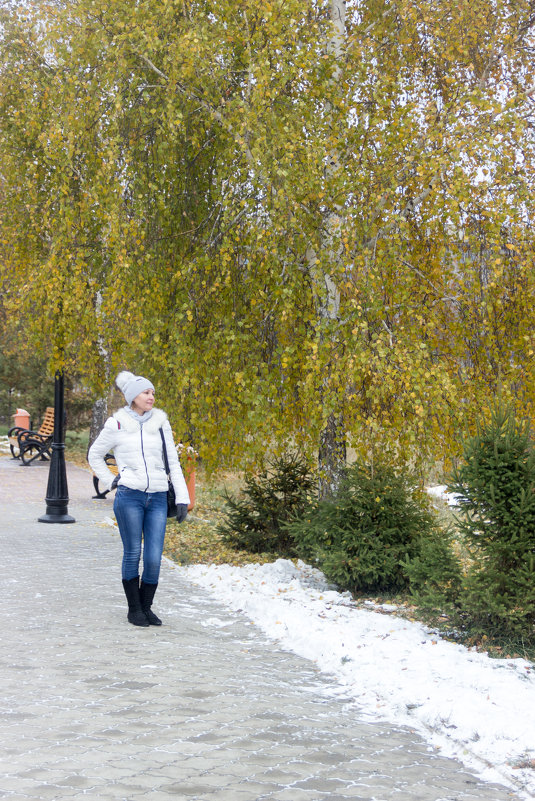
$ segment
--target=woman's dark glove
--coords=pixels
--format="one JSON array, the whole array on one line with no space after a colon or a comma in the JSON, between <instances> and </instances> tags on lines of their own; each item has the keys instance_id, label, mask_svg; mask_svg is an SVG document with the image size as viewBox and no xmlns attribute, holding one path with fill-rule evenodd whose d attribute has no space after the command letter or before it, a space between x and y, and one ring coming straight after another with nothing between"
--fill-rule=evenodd
<instances>
[{"instance_id":1,"label":"woman's dark glove","mask_svg":"<svg viewBox=\"0 0 535 801\"><path fill-rule=\"evenodd\" d=\"M176 519L178 523L182 523L186 519L188 510L188 504L177 504L176 509Z\"/></svg>"}]
</instances>

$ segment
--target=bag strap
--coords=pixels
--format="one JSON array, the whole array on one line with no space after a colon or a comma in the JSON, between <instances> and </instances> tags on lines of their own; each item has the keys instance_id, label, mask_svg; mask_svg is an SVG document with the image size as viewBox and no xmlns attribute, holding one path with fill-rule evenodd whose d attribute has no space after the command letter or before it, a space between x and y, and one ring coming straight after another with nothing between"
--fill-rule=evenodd
<instances>
[{"instance_id":1,"label":"bag strap","mask_svg":"<svg viewBox=\"0 0 535 801\"><path fill-rule=\"evenodd\" d=\"M168 462L167 452L163 429L161 426L159 430L161 436L163 448L163 456L165 469L168 476L170 475L169 463Z\"/></svg>"}]
</instances>

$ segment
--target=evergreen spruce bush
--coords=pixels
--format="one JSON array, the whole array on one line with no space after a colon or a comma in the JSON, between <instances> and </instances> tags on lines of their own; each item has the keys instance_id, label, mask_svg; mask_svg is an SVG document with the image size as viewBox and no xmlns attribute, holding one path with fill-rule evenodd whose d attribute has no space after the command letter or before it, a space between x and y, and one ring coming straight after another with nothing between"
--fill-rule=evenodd
<instances>
[{"instance_id":1,"label":"evergreen spruce bush","mask_svg":"<svg viewBox=\"0 0 535 801\"><path fill-rule=\"evenodd\" d=\"M338 495L333 501L317 503L311 506L301 518L290 523L287 528L296 543L299 556L322 570L340 588L357 594L368 593L389 593L407 589L410 582L406 564L418 555L422 539L434 529L435 522L426 500L412 485L409 477L397 473L390 466L354 464L346 470Z\"/></svg>"},{"instance_id":2,"label":"evergreen spruce bush","mask_svg":"<svg viewBox=\"0 0 535 801\"><path fill-rule=\"evenodd\" d=\"M473 632L497 636L522 636L531 641L535 636L535 454L528 423L517 420L512 408L499 405L492 411L489 421L479 425L476 434L465 442L462 464L453 472L448 489L460 496L459 528L473 561L468 567L462 602L469 619L469 625Z\"/></svg>"},{"instance_id":3,"label":"evergreen spruce bush","mask_svg":"<svg viewBox=\"0 0 535 801\"><path fill-rule=\"evenodd\" d=\"M416 604L426 617L434 618L445 614L456 620L457 616L462 583L462 571L461 560L455 552L453 530L436 526L424 531L419 539L416 556L406 560L405 567L410 583L410 590Z\"/></svg>"},{"instance_id":4,"label":"evergreen spruce bush","mask_svg":"<svg viewBox=\"0 0 535 801\"><path fill-rule=\"evenodd\" d=\"M290 557L296 556L295 544L285 525L288 521L301 514L311 501L311 496L316 486L316 477L307 462L298 455L286 455L274 459L258 474L248 474L245 479L245 488L238 497L225 493L226 508L224 520L218 527L218 531L226 543L237 549L242 549L254 553L274 553Z\"/></svg>"}]
</instances>

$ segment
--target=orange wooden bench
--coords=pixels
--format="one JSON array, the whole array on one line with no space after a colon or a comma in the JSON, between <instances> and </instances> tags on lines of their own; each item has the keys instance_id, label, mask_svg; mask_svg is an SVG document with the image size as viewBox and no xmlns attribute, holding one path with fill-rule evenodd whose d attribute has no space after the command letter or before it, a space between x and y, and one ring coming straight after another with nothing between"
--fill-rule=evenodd
<instances>
[{"instance_id":1,"label":"orange wooden bench","mask_svg":"<svg viewBox=\"0 0 535 801\"><path fill-rule=\"evenodd\" d=\"M47 407L43 420L39 429L35 431L17 426L14 427L8 431L8 435L10 442L10 448L13 458L20 458L26 466L38 458L42 460L48 460L53 439L54 429L54 407Z\"/></svg>"}]
</instances>

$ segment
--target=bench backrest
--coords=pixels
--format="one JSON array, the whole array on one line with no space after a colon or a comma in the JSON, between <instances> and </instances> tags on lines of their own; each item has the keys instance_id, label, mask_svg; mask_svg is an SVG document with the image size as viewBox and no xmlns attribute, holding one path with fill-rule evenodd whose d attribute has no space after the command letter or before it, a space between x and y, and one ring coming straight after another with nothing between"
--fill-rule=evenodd
<instances>
[{"instance_id":1,"label":"bench backrest","mask_svg":"<svg viewBox=\"0 0 535 801\"><path fill-rule=\"evenodd\" d=\"M54 407L47 407L43 420L39 429L38 434L44 437L48 437L53 435L54 431Z\"/></svg>"}]
</instances>

